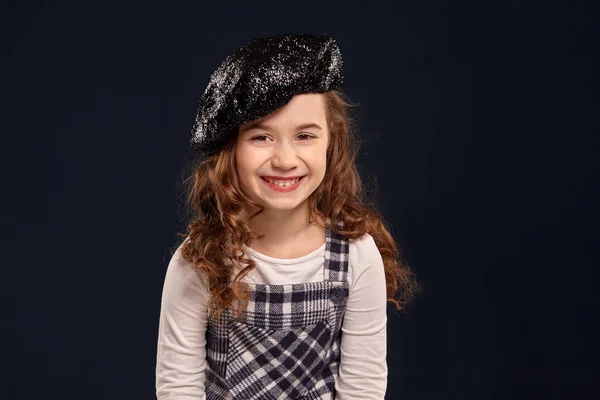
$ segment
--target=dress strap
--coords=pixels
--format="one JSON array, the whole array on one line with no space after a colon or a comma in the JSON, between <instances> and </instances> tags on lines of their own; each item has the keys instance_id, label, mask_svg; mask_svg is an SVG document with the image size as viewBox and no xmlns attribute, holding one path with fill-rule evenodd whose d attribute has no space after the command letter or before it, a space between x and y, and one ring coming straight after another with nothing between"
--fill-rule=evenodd
<instances>
[{"instance_id":1,"label":"dress strap","mask_svg":"<svg viewBox=\"0 0 600 400\"><path fill-rule=\"evenodd\" d=\"M349 246L349 240L337 233L332 231L330 218L326 218L326 242L325 249L324 272L324 281L346 281L348 272ZM343 221L339 221L335 224L341 228L343 225Z\"/></svg>"}]
</instances>

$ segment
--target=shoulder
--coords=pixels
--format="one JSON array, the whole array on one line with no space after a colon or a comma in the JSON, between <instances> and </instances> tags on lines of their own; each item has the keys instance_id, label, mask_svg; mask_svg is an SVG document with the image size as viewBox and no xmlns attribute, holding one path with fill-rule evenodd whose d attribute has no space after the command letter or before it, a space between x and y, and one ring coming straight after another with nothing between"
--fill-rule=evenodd
<instances>
[{"instance_id":1,"label":"shoulder","mask_svg":"<svg viewBox=\"0 0 600 400\"><path fill-rule=\"evenodd\" d=\"M380 270L383 271L384 266L382 256L377 247L373 237L369 233L365 233L364 235L356 239L350 241L349 248L349 271L354 280L358 279L361 275L370 269Z\"/></svg>"},{"instance_id":2,"label":"shoulder","mask_svg":"<svg viewBox=\"0 0 600 400\"><path fill-rule=\"evenodd\" d=\"M165 277L165 288L169 288L179 292L184 290L200 293L205 292L206 281L201 273L194 269L194 264L183 257L182 250L183 245L189 240L185 238L185 241L180 244L172 255L168 264Z\"/></svg>"},{"instance_id":3,"label":"shoulder","mask_svg":"<svg viewBox=\"0 0 600 400\"><path fill-rule=\"evenodd\" d=\"M190 241L187 237L176 249L171 256L170 260L168 264L168 270L182 270L193 269L192 263L184 258L182 253L182 249L185 243Z\"/></svg>"},{"instance_id":4,"label":"shoulder","mask_svg":"<svg viewBox=\"0 0 600 400\"><path fill-rule=\"evenodd\" d=\"M349 256L351 261L358 264L377 264L382 263L381 255L372 236L368 233L366 233L359 238L350 241L349 250Z\"/></svg>"}]
</instances>

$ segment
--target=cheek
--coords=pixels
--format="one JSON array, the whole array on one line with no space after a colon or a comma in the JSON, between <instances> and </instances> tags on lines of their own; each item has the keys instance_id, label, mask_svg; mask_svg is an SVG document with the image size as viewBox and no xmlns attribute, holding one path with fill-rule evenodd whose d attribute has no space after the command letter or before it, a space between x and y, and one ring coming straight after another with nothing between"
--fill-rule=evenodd
<instances>
[{"instance_id":1,"label":"cheek","mask_svg":"<svg viewBox=\"0 0 600 400\"><path fill-rule=\"evenodd\" d=\"M248 152L238 151L236 154L236 167L239 172L240 176L245 176L249 174L253 167L253 159Z\"/></svg>"},{"instance_id":2,"label":"cheek","mask_svg":"<svg viewBox=\"0 0 600 400\"><path fill-rule=\"evenodd\" d=\"M242 187L246 187L247 185L248 177L249 173L248 166L246 160L242 157L240 157L240 154L236 154L236 171L239 183Z\"/></svg>"},{"instance_id":3,"label":"cheek","mask_svg":"<svg viewBox=\"0 0 600 400\"><path fill-rule=\"evenodd\" d=\"M257 180L260 179L258 172L260 169L261 165L257 157L247 153L240 153L238 158L236 156L236 166L240 185L247 191L253 190L261 183Z\"/></svg>"},{"instance_id":4,"label":"cheek","mask_svg":"<svg viewBox=\"0 0 600 400\"><path fill-rule=\"evenodd\" d=\"M323 158L318 158L313 160L311 163L313 171L315 177L321 179L325 176L326 172L326 160L323 156Z\"/></svg>"}]
</instances>

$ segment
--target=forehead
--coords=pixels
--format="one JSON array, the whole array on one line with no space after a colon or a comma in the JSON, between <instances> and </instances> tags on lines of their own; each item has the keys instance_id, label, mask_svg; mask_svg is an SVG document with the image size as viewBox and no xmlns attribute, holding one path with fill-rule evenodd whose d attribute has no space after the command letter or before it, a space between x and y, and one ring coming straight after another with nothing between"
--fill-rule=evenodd
<instances>
[{"instance_id":1,"label":"forehead","mask_svg":"<svg viewBox=\"0 0 600 400\"><path fill-rule=\"evenodd\" d=\"M311 123L315 123L320 125L325 126L326 116L326 112L324 95L315 93L304 94L296 95L284 106L272 113L256 120L246 122L240 126L240 131L244 131L250 129L255 125L261 124L296 125Z\"/></svg>"}]
</instances>

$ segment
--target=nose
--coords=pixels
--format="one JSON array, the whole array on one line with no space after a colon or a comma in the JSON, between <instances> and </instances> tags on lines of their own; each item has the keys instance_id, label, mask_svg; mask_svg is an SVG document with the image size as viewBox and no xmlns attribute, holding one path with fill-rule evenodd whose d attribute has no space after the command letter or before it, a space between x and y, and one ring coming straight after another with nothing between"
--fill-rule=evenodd
<instances>
[{"instance_id":1,"label":"nose","mask_svg":"<svg viewBox=\"0 0 600 400\"><path fill-rule=\"evenodd\" d=\"M283 169L287 169L295 167L298 163L296 151L293 146L285 142L281 142L274 148L274 155L272 159L272 163L274 167Z\"/></svg>"}]
</instances>

